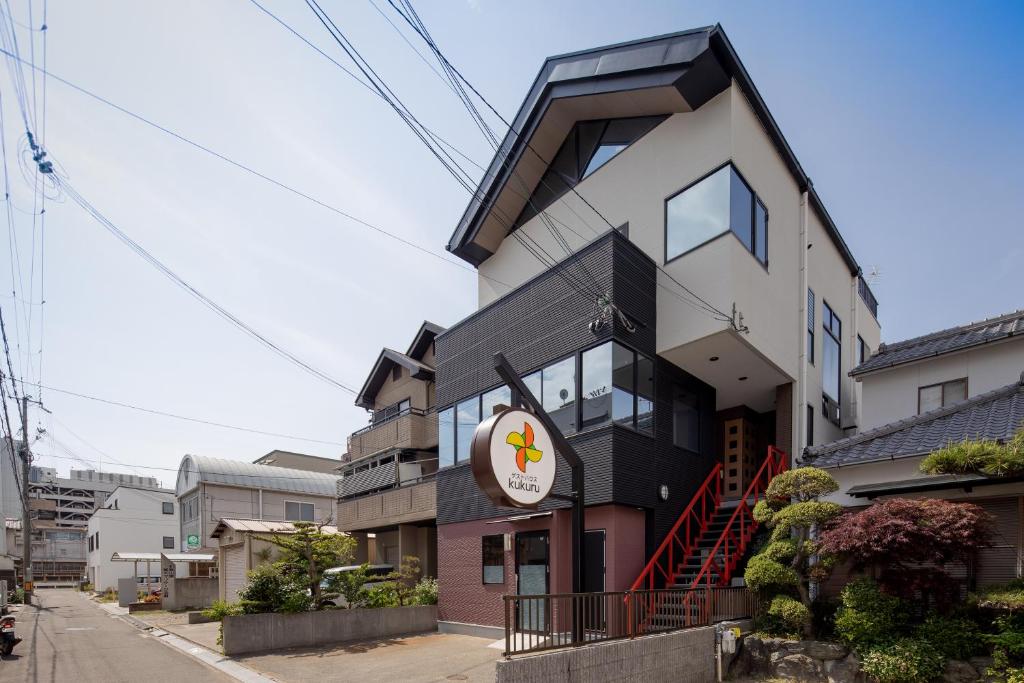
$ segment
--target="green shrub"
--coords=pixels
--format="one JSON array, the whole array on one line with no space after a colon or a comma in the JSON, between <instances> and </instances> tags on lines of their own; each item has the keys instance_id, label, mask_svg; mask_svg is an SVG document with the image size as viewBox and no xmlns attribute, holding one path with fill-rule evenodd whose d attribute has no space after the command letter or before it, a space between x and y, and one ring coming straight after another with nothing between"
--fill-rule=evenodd
<instances>
[{"instance_id":1,"label":"green shrub","mask_svg":"<svg viewBox=\"0 0 1024 683\"><path fill-rule=\"evenodd\" d=\"M353 571L339 572L327 575L327 581L329 589L338 593L344 598L349 609L363 607L363 586L369 578L369 564L365 563Z\"/></svg>"},{"instance_id":2,"label":"green shrub","mask_svg":"<svg viewBox=\"0 0 1024 683\"><path fill-rule=\"evenodd\" d=\"M787 596L776 596L772 600L766 612L765 626L767 631L775 635L798 637L805 625L811 621L810 610L799 601Z\"/></svg>"},{"instance_id":3,"label":"green shrub","mask_svg":"<svg viewBox=\"0 0 1024 683\"><path fill-rule=\"evenodd\" d=\"M876 583L869 579L857 579L848 584L841 592L841 605L835 617L835 632L839 639L853 649L861 651L889 642L898 636L904 625L906 611L900 599L881 592Z\"/></svg>"},{"instance_id":4,"label":"green shrub","mask_svg":"<svg viewBox=\"0 0 1024 683\"><path fill-rule=\"evenodd\" d=\"M230 603L226 601L217 600L212 603L210 607L201 612L204 617L217 621L222 621L224 617L242 614L243 610L241 605L237 603Z\"/></svg>"},{"instance_id":5,"label":"green shrub","mask_svg":"<svg viewBox=\"0 0 1024 683\"><path fill-rule=\"evenodd\" d=\"M312 607L313 599L311 595L302 587L293 587L293 589L285 593L284 597L280 604L275 611L282 613L297 613L309 611Z\"/></svg>"},{"instance_id":6,"label":"green shrub","mask_svg":"<svg viewBox=\"0 0 1024 683\"><path fill-rule=\"evenodd\" d=\"M861 667L863 672L879 683L926 683L942 675L945 667L945 658L931 643L917 639L901 639L887 645L875 646L864 655Z\"/></svg>"},{"instance_id":7,"label":"green shrub","mask_svg":"<svg viewBox=\"0 0 1024 683\"><path fill-rule=\"evenodd\" d=\"M1019 474L1024 472L1024 449L1019 449L1004 447L991 454L980 470L984 474L991 476L1010 476Z\"/></svg>"},{"instance_id":8,"label":"green shrub","mask_svg":"<svg viewBox=\"0 0 1024 683\"><path fill-rule=\"evenodd\" d=\"M364 591L363 603L366 608L386 608L399 606L399 601L398 594L394 585L390 582L385 582L374 586Z\"/></svg>"},{"instance_id":9,"label":"green shrub","mask_svg":"<svg viewBox=\"0 0 1024 683\"><path fill-rule=\"evenodd\" d=\"M418 582L415 587L413 593L413 604L420 605L436 605L438 601L438 584L436 579L425 577Z\"/></svg>"},{"instance_id":10,"label":"green shrub","mask_svg":"<svg viewBox=\"0 0 1024 683\"><path fill-rule=\"evenodd\" d=\"M992 440L966 440L956 443L951 443L931 453L923 459L920 465L920 471L931 474L959 474L983 472L997 476L1003 476L1024 471L1024 455L1018 445L1024 439L1019 432L1011 441L1004 445Z\"/></svg>"},{"instance_id":11,"label":"green shrub","mask_svg":"<svg viewBox=\"0 0 1024 683\"><path fill-rule=\"evenodd\" d=\"M312 598L302 581L295 579L291 573L287 572L278 564L259 565L249 572L245 586L238 592L239 602L245 613L287 612L297 612L306 611L312 606Z\"/></svg>"},{"instance_id":12,"label":"green shrub","mask_svg":"<svg viewBox=\"0 0 1024 683\"><path fill-rule=\"evenodd\" d=\"M790 567L783 565L764 554L753 556L748 562L744 574L745 583L751 590L762 591L774 587L789 587L796 586L800 579L797 573Z\"/></svg>"},{"instance_id":13,"label":"green shrub","mask_svg":"<svg viewBox=\"0 0 1024 683\"><path fill-rule=\"evenodd\" d=\"M759 554L764 556L776 562L781 563L790 561L797 554L797 545L795 540L791 539L770 542Z\"/></svg>"},{"instance_id":14,"label":"green shrub","mask_svg":"<svg viewBox=\"0 0 1024 683\"><path fill-rule=\"evenodd\" d=\"M931 643L945 658L964 660L979 653L979 646L983 644L983 635L975 622L964 618L954 618L931 615L917 628L915 638Z\"/></svg>"}]
</instances>

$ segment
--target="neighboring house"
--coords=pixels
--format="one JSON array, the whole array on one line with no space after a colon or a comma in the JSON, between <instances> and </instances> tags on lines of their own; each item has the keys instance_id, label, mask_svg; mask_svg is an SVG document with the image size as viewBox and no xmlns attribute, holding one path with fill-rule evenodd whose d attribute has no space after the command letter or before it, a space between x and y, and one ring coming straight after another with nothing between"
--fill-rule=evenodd
<instances>
[{"instance_id":1,"label":"neighboring house","mask_svg":"<svg viewBox=\"0 0 1024 683\"><path fill-rule=\"evenodd\" d=\"M561 427L586 463L586 591L627 591L716 463L724 459L724 495L739 497L773 445L795 455L807 444L831 441L858 427L859 407L849 370L855 365L859 337L872 349L878 345L877 303L851 253L721 28L716 26L558 56L546 60L479 189L449 240L449 251L478 268L479 310L437 337L435 344L440 469L437 475L438 572L441 628L494 632L503 623L502 594L570 592L569 515L566 502L548 498L536 512L496 508L479 490L468 465L469 442L479 421L514 398L493 370L493 354L502 352ZM563 465L554 491L569 494L569 471Z\"/></svg>"},{"instance_id":2,"label":"neighboring house","mask_svg":"<svg viewBox=\"0 0 1024 683\"><path fill-rule=\"evenodd\" d=\"M253 461L254 464L282 467L307 471L336 474L340 463L338 459L324 457L279 450L275 450Z\"/></svg>"},{"instance_id":3,"label":"neighboring house","mask_svg":"<svg viewBox=\"0 0 1024 683\"><path fill-rule=\"evenodd\" d=\"M850 374L862 385L863 405L861 430L870 429L958 402L1004 386L1018 376L1024 368L1024 309L978 322L955 327L896 343L881 345L876 352L854 368Z\"/></svg>"},{"instance_id":4,"label":"neighboring house","mask_svg":"<svg viewBox=\"0 0 1024 683\"><path fill-rule=\"evenodd\" d=\"M69 478L59 477L54 469L33 466L30 471L29 497L54 501L56 505L55 525L62 528L85 528L93 511L103 506L108 495L121 485L127 485L141 488L158 489L160 484L155 478L136 475L88 470L71 470Z\"/></svg>"},{"instance_id":5,"label":"neighboring house","mask_svg":"<svg viewBox=\"0 0 1024 683\"><path fill-rule=\"evenodd\" d=\"M165 489L151 490L122 485L111 492L102 508L94 512L87 525L87 575L95 590L117 589L117 579L133 577L133 565L123 562L111 562L113 553L177 553L180 546L180 528L174 491ZM178 564L178 576L188 576L188 565ZM159 564L151 578L159 582Z\"/></svg>"},{"instance_id":6,"label":"neighboring house","mask_svg":"<svg viewBox=\"0 0 1024 683\"><path fill-rule=\"evenodd\" d=\"M268 521L294 521L329 522L334 520L338 475L192 455L185 455L179 467L176 488L180 519L179 537L182 551L216 552L218 546L210 542L212 532L222 518L262 519Z\"/></svg>"},{"instance_id":7,"label":"neighboring house","mask_svg":"<svg viewBox=\"0 0 1024 683\"><path fill-rule=\"evenodd\" d=\"M435 411L434 338L445 329L424 321L405 354L386 348L381 351L356 400L356 405L371 411L370 424L349 436L338 485L338 527L358 539L357 562L376 560L398 567L403 556L417 556L424 576L435 576L437 563L436 510L436 484L434 477L438 468L437 416Z\"/></svg>"},{"instance_id":8,"label":"neighboring house","mask_svg":"<svg viewBox=\"0 0 1024 683\"><path fill-rule=\"evenodd\" d=\"M245 519L221 519L213 529L211 537L217 544L219 571L219 599L233 602L238 600L238 592L245 584L248 572L261 565L275 561L280 553L280 548L263 539L274 535L294 533L294 524L287 522ZM328 525L321 528L326 533L339 533L336 527Z\"/></svg>"}]
</instances>

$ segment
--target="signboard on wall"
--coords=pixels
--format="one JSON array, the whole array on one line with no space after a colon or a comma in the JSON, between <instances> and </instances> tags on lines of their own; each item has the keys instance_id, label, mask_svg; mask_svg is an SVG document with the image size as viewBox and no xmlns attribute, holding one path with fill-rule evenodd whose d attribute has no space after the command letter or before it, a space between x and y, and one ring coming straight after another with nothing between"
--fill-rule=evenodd
<instances>
[{"instance_id":1,"label":"signboard on wall","mask_svg":"<svg viewBox=\"0 0 1024 683\"><path fill-rule=\"evenodd\" d=\"M186 544L188 550L192 550L200 547L199 535L195 534L188 534Z\"/></svg>"},{"instance_id":2,"label":"signboard on wall","mask_svg":"<svg viewBox=\"0 0 1024 683\"><path fill-rule=\"evenodd\" d=\"M471 446L471 468L478 486L496 505L533 509L549 495L553 486L557 467L555 451L551 435L536 416L525 410L512 408L498 413L479 424L474 433Z\"/></svg>"}]
</instances>

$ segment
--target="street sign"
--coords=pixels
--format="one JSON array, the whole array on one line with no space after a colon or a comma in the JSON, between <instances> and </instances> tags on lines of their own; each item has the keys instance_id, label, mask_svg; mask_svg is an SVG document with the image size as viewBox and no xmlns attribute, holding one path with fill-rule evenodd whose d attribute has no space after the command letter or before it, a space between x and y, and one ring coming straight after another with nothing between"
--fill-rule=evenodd
<instances>
[{"instance_id":1,"label":"street sign","mask_svg":"<svg viewBox=\"0 0 1024 683\"><path fill-rule=\"evenodd\" d=\"M190 549L194 549L200 547L199 535L193 534L189 534L187 537L187 547Z\"/></svg>"},{"instance_id":2,"label":"street sign","mask_svg":"<svg viewBox=\"0 0 1024 683\"><path fill-rule=\"evenodd\" d=\"M557 467L557 459L551 435L540 419L534 414L522 409L511 408L502 411L481 423L475 430L471 444L471 468L479 487L496 505L533 509L549 495L554 484Z\"/></svg>"}]
</instances>

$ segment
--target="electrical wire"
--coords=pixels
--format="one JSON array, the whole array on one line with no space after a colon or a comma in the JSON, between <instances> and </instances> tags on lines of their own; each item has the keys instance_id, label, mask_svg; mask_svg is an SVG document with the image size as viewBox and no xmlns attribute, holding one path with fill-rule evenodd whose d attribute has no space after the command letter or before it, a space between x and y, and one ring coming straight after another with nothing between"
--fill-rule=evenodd
<instances>
[{"instance_id":1,"label":"electrical wire","mask_svg":"<svg viewBox=\"0 0 1024 683\"><path fill-rule=\"evenodd\" d=\"M318 439L262 430L178 414L139 406L128 403L77 392L56 387L33 383L29 385L53 392L118 407L169 418L259 435L336 446L347 446L342 442Z\"/></svg>"}]
</instances>

